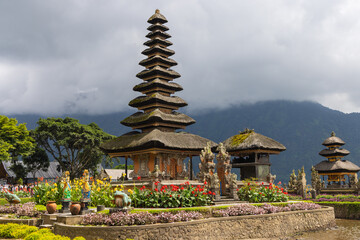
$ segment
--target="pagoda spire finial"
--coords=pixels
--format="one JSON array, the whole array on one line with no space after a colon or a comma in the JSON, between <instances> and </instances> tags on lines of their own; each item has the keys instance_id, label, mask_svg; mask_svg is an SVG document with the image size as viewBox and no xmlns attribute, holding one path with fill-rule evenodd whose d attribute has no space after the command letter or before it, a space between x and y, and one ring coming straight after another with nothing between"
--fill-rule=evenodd
<instances>
[{"instance_id":1,"label":"pagoda spire finial","mask_svg":"<svg viewBox=\"0 0 360 240\"><path fill-rule=\"evenodd\" d=\"M335 132L333 130L331 134L332 137L336 136Z\"/></svg>"},{"instance_id":2,"label":"pagoda spire finial","mask_svg":"<svg viewBox=\"0 0 360 240\"><path fill-rule=\"evenodd\" d=\"M160 10L158 9L156 9L155 12L155 14L160 14Z\"/></svg>"}]
</instances>

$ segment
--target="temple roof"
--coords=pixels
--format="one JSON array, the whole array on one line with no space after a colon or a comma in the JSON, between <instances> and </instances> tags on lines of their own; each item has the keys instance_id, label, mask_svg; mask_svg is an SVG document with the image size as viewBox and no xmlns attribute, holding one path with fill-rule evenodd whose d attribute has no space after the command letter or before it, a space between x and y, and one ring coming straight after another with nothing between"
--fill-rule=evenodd
<instances>
[{"instance_id":1,"label":"temple roof","mask_svg":"<svg viewBox=\"0 0 360 240\"><path fill-rule=\"evenodd\" d=\"M343 145L346 143L343 140L338 137L336 137L334 132L332 132L331 135L332 136L328 138L321 144L325 146L338 145Z\"/></svg>"},{"instance_id":2,"label":"temple roof","mask_svg":"<svg viewBox=\"0 0 360 240\"><path fill-rule=\"evenodd\" d=\"M172 82L168 82L168 81L156 78L156 79L153 80L148 82L144 82L135 86L133 89L135 91L144 92L142 91L153 89L158 87L168 89L172 91L180 91L183 89L182 86L176 83Z\"/></svg>"},{"instance_id":3,"label":"temple roof","mask_svg":"<svg viewBox=\"0 0 360 240\"><path fill-rule=\"evenodd\" d=\"M175 96L170 96L172 97L161 95L163 94L157 93L155 93L149 96L140 96L136 98L129 102L129 106L136 107L140 107L148 105L155 103L159 103L166 104L166 105L180 107L187 106L187 104L182 98Z\"/></svg>"},{"instance_id":4,"label":"temple roof","mask_svg":"<svg viewBox=\"0 0 360 240\"><path fill-rule=\"evenodd\" d=\"M144 70L137 74L136 76L141 79L146 78L150 78L156 76L161 76L171 78L179 78L180 76L180 74L170 69L165 69L159 66L152 67L154 68Z\"/></svg>"},{"instance_id":5,"label":"temple roof","mask_svg":"<svg viewBox=\"0 0 360 240\"><path fill-rule=\"evenodd\" d=\"M319 155L326 157L333 156L345 156L351 153L347 150L345 149L341 149L335 148L337 149L331 149L333 150L327 149L323 149L323 150L319 152Z\"/></svg>"},{"instance_id":6,"label":"temple roof","mask_svg":"<svg viewBox=\"0 0 360 240\"><path fill-rule=\"evenodd\" d=\"M184 132L165 132L155 129L149 132L128 134L126 134L101 144L100 148L108 153L117 152L129 152L139 150L144 150L153 148L168 149L188 151L196 151L200 152L206 146L209 141L212 148L218 145L212 141L202 137L192 134Z\"/></svg>"},{"instance_id":7,"label":"temple roof","mask_svg":"<svg viewBox=\"0 0 360 240\"><path fill-rule=\"evenodd\" d=\"M317 171L320 173L343 172L356 172L360 170L360 167L349 161L345 160L331 161L326 160L324 161L323 161L314 166L316 171Z\"/></svg>"},{"instance_id":8,"label":"temple roof","mask_svg":"<svg viewBox=\"0 0 360 240\"><path fill-rule=\"evenodd\" d=\"M156 55L149 58L143 59L145 60L140 61L139 65L141 65L145 67L150 65L151 64L164 65L173 66L177 65L177 62L172 59L163 57L159 55Z\"/></svg>"},{"instance_id":9,"label":"temple roof","mask_svg":"<svg viewBox=\"0 0 360 240\"><path fill-rule=\"evenodd\" d=\"M163 31L168 31L169 29L168 27L159 23L155 23L157 24L153 24L148 27L147 30L152 31L160 30Z\"/></svg>"},{"instance_id":10,"label":"temple roof","mask_svg":"<svg viewBox=\"0 0 360 240\"><path fill-rule=\"evenodd\" d=\"M252 130L246 129L245 131L238 134L229 138L223 142L224 146L229 153L233 152L249 150L269 150L276 151L280 152L286 150L286 147L280 143L272 139L261 134L257 133Z\"/></svg>"},{"instance_id":11,"label":"temple roof","mask_svg":"<svg viewBox=\"0 0 360 240\"><path fill-rule=\"evenodd\" d=\"M173 44L171 43L173 42L168 41L168 40L157 37L154 38L149 40L144 43L145 46L149 46L149 47L154 45L157 44L162 45L167 47Z\"/></svg>"},{"instance_id":12,"label":"temple roof","mask_svg":"<svg viewBox=\"0 0 360 240\"><path fill-rule=\"evenodd\" d=\"M122 121L121 122L123 125L133 127L131 126L135 126L145 124L149 122L155 122L159 123L163 122L172 123L185 126L195 123L195 120L188 116L184 114L176 112L170 113L165 113L158 109L156 109L152 111L147 113L142 112L138 112L128 117Z\"/></svg>"},{"instance_id":13,"label":"temple roof","mask_svg":"<svg viewBox=\"0 0 360 240\"><path fill-rule=\"evenodd\" d=\"M150 32L145 36L148 38L152 39L157 37L160 38L164 39L169 38L172 36L167 33L160 30L156 30L151 32Z\"/></svg>"},{"instance_id":14,"label":"temple roof","mask_svg":"<svg viewBox=\"0 0 360 240\"><path fill-rule=\"evenodd\" d=\"M162 15L158 9L156 9L155 14L154 14L149 18L147 22L151 24L155 24L158 23L163 24L167 22L167 19Z\"/></svg>"},{"instance_id":15,"label":"temple roof","mask_svg":"<svg viewBox=\"0 0 360 240\"><path fill-rule=\"evenodd\" d=\"M163 55L167 57L174 55L176 53L173 50L159 46L153 46L153 47L145 49L146 50L142 51L142 54L147 56L150 55L156 54Z\"/></svg>"}]
</instances>

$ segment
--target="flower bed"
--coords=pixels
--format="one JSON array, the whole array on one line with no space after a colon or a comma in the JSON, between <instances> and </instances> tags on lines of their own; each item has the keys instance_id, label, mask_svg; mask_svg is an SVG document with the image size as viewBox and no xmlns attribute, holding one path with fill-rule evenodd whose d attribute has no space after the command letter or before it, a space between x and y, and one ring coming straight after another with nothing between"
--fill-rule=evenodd
<instances>
[{"instance_id":1,"label":"flower bed","mask_svg":"<svg viewBox=\"0 0 360 240\"><path fill-rule=\"evenodd\" d=\"M351 195L345 194L347 195L318 195L315 200L314 198L312 201L317 202L360 202L360 196L358 195Z\"/></svg>"},{"instance_id":2,"label":"flower bed","mask_svg":"<svg viewBox=\"0 0 360 240\"><path fill-rule=\"evenodd\" d=\"M22 218L26 217L29 218L38 217L40 213L40 212L36 210L34 202L28 202L28 203L12 205L8 206L0 206L0 214L14 214L14 217L18 218Z\"/></svg>"},{"instance_id":3,"label":"flower bed","mask_svg":"<svg viewBox=\"0 0 360 240\"><path fill-rule=\"evenodd\" d=\"M214 193L205 189L205 188L200 185L194 186L189 184L189 182L185 182L179 186L172 185L168 186L163 186L160 188L155 188L155 190L147 190L144 185L141 189L134 187L134 190L129 190L132 202L132 206L139 208L170 208L185 207L202 206L211 205L213 202ZM156 182L155 185L158 186L159 182Z\"/></svg>"},{"instance_id":4,"label":"flower bed","mask_svg":"<svg viewBox=\"0 0 360 240\"><path fill-rule=\"evenodd\" d=\"M98 214L94 213L85 215L82 221L81 225L103 225L114 226L155 224L156 223L168 223L172 222L189 221L204 218L203 214L197 211L182 211L176 212L160 211L155 213L145 212L147 211L136 213L125 213L121 212L109 214ZM217 207L212 208L212 212L210 216L219 217L239 216L246 215L256 215L303 210L312 210L321 208L321 206L314 203L306 202L289 204L286 206L275 206L268 204L264 204L257 206L249 204L241 204L221 209Z\"/></svg>"},{"instance_id":5,"label":"flower bed","mask_svg":"<svg viewBox=\"0 0 360 240\"><path fill-rule=\"evenodd\" d=\"M258 184L253 182L249 182L239 189L237 193L241 201L248 201L253 203L262 202L284 202L288 201L288 199L287 192L284 192L284 189L275 185L275 184L270 183L269 186L265 186L264 183ZM280 181L279 184L281 184Z\"/></svg>"}]
</instances>

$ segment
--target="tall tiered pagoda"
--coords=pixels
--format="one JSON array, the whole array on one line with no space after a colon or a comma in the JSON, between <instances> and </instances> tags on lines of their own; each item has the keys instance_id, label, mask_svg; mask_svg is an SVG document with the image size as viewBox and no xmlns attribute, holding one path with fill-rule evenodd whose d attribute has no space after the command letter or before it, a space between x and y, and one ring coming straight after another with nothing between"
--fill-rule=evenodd
<instances>
[{"instance_id":1,"label":"tall tiered pagoda","mask_svg":"<svg viewBox=\"0 0 360 240\"><path fill-rule=\"evenodd\" d=\"M170 68L177 65L176 61L170 58L175 52L167 48L173 44L167 39L171 37L167 32L170 29L164 25L168 21L157 9L154 14L147 20L151 25L147 28L150 32L145 36L150 39L143 44L149 47L141 53L148 57L138 63L146 68L135 76L143 80L143 82L135 86L133 90L144 94L130 101L129 105L138 109L138 112L124 119L121 123L126 126L131 127L134 131L123 135L113 140L103 143L101 147L110 157L120 157L131 158L134 162L134 177L139 176L143 178L149 177L149 172L154 170L156 164L164 174L166 179L183 179L191 176L192 171L186 170L185 158L199 155L202 149L210 142L211 146L216 147L215 143L209 140L193 134L182 132L176 132L180 129L184 129L189 125L195 123L195 120L188 116L175 110L188 105L182 98L175 96L171 96L176 92L181 91L183 87L172 81L181 75Z\"/></svg>"},{"instance_id":2,"label":"tall tiered pagoda","mask_svg":"<svg viewBox=\"0 0 360 240\"><path fill-rule=\"evenodd\" d=\"M234 157L232 160L232 168L240 168L240 180L250 179L254 178L260 181L271 181L271 177L270 166L271 166L270 159L270 154L278 154L286 149L286 147L280 143L272 139L261 134L257 133L254 130L246 129L244 131L225 140L223 144L229 154Z\"/></svg>"},{"instance_id":3,"label":"tall tiered pagoda","mask_svg":"<svg viewBox=\"0 0 360 240\"><path fill-rule=\"evenodd\" d=\"M327 183L328 183L327 187L336 187L345 186L346 180L345 176L354 176L360 169L357 165L347 160L342 160L343 157L348 155L351 152L341 147L346 144L343 140L336 136L334 132L332 132L330 137L325 140L322 145L328 147L319 152L319 156L320 155L327 158L327 160L325 160L316 165L315 164L315 169L318 173L324 177L327 176Z\"/></svg>"}]
</instances>

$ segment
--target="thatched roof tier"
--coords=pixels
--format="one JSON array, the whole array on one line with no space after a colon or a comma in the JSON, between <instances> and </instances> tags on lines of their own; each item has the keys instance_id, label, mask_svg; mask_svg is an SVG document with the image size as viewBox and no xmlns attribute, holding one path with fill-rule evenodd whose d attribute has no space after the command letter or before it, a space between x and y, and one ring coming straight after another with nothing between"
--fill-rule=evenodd
<instances>
[{"instance_id":1,"label":"thatched roof tier","mask_svg":"<svg viewBox=\"0 0 360 240\"><path fill-rule=\"evenodd\" d=\"M148 27L147 30L152 31L160 30L161 31L168 31L169 29L168 27L162 24L156 23L157 24L153 24Z\"/></svg>"},{"instance_id":2,"label":"thatched roof tier","mask_svg":"<svg viewBox=\"0 0 360 240\"><path fill-rule=\"evenodd\" d=\"M156 55L149 58L143 59L145 60L140 61L139 65L149 68L151 66L156 66L154 65L162 66L166 68L177 65L177 62L172 59L163 57L159 55Z\"/></svg>"},{"instance_id":3,"label":"thatched roof tier","mask_svg":"<svg viewBox=\"0 0 360 240\"><path fill-rule=\"evenodd\" d=\"M171 34L170 36L168 33L158 30L154 30L156 31L149 32L146 36L146 37L151 39L158 38L164 39L171 38Z\"/></svg>"},{"instance_id":4,"label":"thatched roof tier","mask_svg":"<svg viewBox=\"0 0 360 240\"><path fill-rule=\"evenodd\" d=\"M146 49L143 51L142 52L143 55L150 56L157 55L155 54L161 55L167 57L174 55L175 53L174 51L160 46L153 46L153 47Z\"/></svg>"},{"instance_id":5,"label":"thatched roof tier","mask_svg":"<svg viewBox=\"0 0 360 240\"><path fill-rule=\"evenodd\" d=\"M347 150L345 149L341 149L335 148L337 149L325 149L319 152L319 155L326 157L337 156L345 156L351 153Z\"/></svg>"},{"instance_id":6,"label":"thatched roof tier","mask_svg":"<svg viewBox=\"0 0 360 240\"><path fill-rule=\"evenodd\" d=\"M140 96L130 101L129 106L136 107L140 107L153 104L155 103L159 103L167 105L170 107L173 106L178 107L182 107L187 106L187 103L182 99L180 97L174 96L168 97L170 96L165 96L159 93L155 93L149 96Z\"/></svg>"},{"instance_id":7,"label":"thatched roof tier","mask_svg":"<svg viewBox=\"0 0 360 240\"><path fill-rule=\"evenodd\" d=\"M170 92L174 92L183 90L182 86L176 83L172 82L168 82L168 81L157 78L153 80L148 82L144 82L135 86L133 89L134 91L145 92L150 92L152 88L153 89L160 88L169 90Z\"/></svg>"},{"instance_id":8,"label":"thatched roof tier","mask_svg":"<svg viewBox=\"0 0 360 240\"><path fill-rule=\"evenodd\" d=\"M155 45L159 45L163 47L167 47L172 45L173 43L167 40L157 37L154 38L145 42L144 45L147 46L151 47Z\"/></svg>"},{"instance_id":9,"label":"thatched roof tier","mask_svg":"<svg viewBox=\"0 0 360 240\"><path fill-rule=\"evenodd\" d=\"M141 79L150 79L158 77L163 78L172 79L181 77L180 76L180 74L173 70L169 69L165 69L159 66L152 67L154 68L143 70L135 76Z\"/></svg>"},{"instance_id":10,"label":"thatched roof tier","mask_svg":"<svg viewBox=\"0 0 360 240\"><path fill-rule=\"evenodd\" d=\"M345 143L343 140L338 137L337 138L334 132L332 132L331 135L331 137L327 138L322 144L322 145L327 146L337 145L340 146L344 145Z\"/></svg>"},{"instance_id":11,"label":"thatched roof tier","mask_svg":"<svg viewBox=\"0 0 360 240\"><path fill-rule=\"evenodd\" d=\"M246 129L245 131L238 134L229 138L223 142L225 148L227 152L232 153L240 152L244 151L253 150L265 150L265 153L268 149L272 153L276 152L280 152L286 150L286 147L280 143L272 139L261 134L255 132L251 130Z\"/></svg>"},{"instance_id":12,"label":"thatched roof tier","mask_svg":"<svg viewBox=\"0 0 360 240\"><path fill-rule=\"evenodd\" d=\"M161 123L171 123L177 125L181 128L181 126L187 126L192 124L195 123L195 120L188 116L184 114L176 112L169 113L165 113L158 109L146 113L142 112L138 112L128 117L122 121L121 122L123 125L131 127L135 127L141 125L147 125L145 124L156 122L157 126L161 126Z\"/></svg>"},{"instance_id":13,"label":"thatched roof tier","mask_svg":"<svg viewBox=\"0 0 360 240\"><path fill-rule=\"evenodd\" d=\"M214 142L205 138L192 134L184 132L163 132L157 129L155 129L149 132L129 134L130 135L124 135L103 143L100 147L103 150L108 153L131 152L140 151L153 148L174 150L186 152L189 151L194 151L200 153L203 148L206 147L208 142L210 142L210 146L214 148L218 145Z\"/></svg>"},{"instance_id":14,"label":"thatched roof tier","mask_svg":"<svg viewBox=\"0 0 360 240\"><path fill-rule=\"evenodd\" d=\"M326 173L343 172L358 172L360 169L360 167L349 161L345 160L331 161L325 160L314 166L316 171L317 171L324 174Z\"/></svg>"},{"instance_id":15,"label":"thatched roof tier","mask_svg":"<svg viewBox=\"0 0 360 240\"><path fill-rule=\"evenodd\" d=\"M162 15L158 9L156 9L155 14L154 14L149 18L147 22L151 24L163 24L168 22L166 18Z\"/></svg>"}]
</instances>

